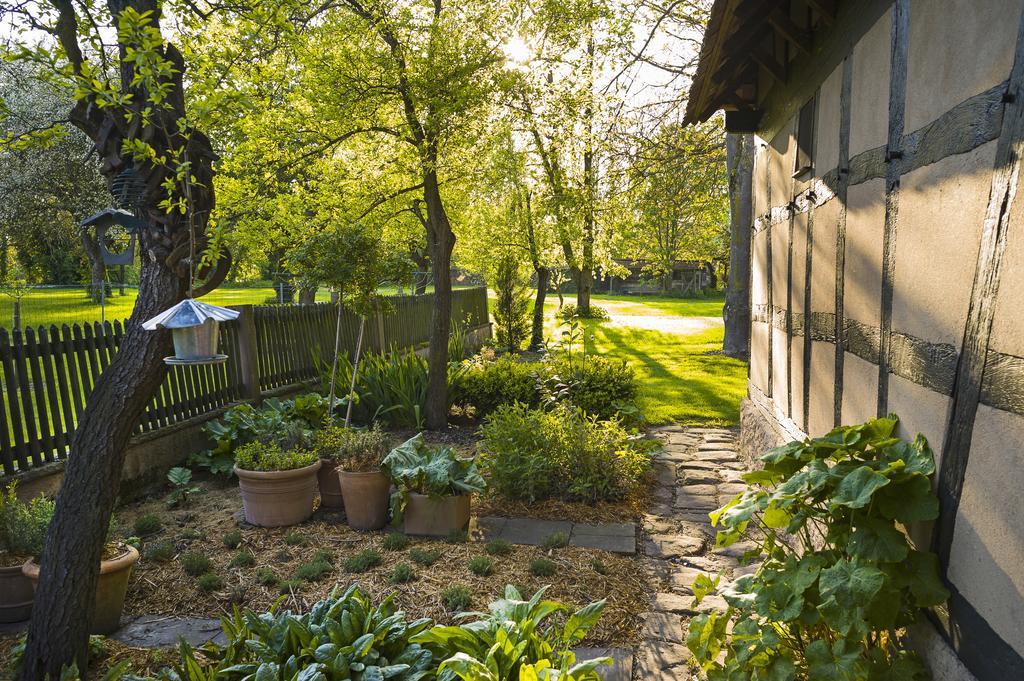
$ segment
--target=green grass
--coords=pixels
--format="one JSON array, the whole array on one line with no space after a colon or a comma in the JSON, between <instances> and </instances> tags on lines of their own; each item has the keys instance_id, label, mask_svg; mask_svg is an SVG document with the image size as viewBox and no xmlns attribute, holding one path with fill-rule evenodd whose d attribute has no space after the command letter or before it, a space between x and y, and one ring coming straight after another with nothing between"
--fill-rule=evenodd
<instances>
[{"instance_id":1,"label":"green grass","mask_svg":"<svg viewBox=\"0 0 1024 681\"><path fill-rule=\"evenodd\" d=\"M586 351L627 360L636 372L639 387L638 404L650 424L680 423L694 425L734 425L738 423L740 402L746 392L747 363L720 354L724 333L721 317L724 298L720 296L704 299L688 299L648 296L594 295L592 303L606 308L612 315L612 321L586 320ZM684 318L702 318L706 328L680 333L643 327L650 326L671 327ZM558 300L549 296L546 307L548 339L560 339L560 330L554 317ZM653 318L648 320L620 319L624 316ZM571 295L565 302L575 302Z\"/></svg>"}]
</instances>

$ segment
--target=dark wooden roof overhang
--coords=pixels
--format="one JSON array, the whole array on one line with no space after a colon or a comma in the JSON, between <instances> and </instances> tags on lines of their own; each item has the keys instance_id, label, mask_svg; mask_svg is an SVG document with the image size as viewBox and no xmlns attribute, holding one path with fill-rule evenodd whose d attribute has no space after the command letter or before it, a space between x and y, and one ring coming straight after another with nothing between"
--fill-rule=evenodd
<instances>
[{"instance_id":1,"label":"dark wooden roof overhang","mask_svg":"<svg viewBox=\"0 0 1024 681\"><path fill-rule=\"evenodd\" d=\"M715 0L704 37L697 69L690 91L684 123L704 122L720 109L726 110L726 130L738 132L751 132L756 130L762 114L758 105L763 98L765 81L779 85L786 84L789 59L801 55L810 55L812 48L812 35L810 15L813 11L815 23L831 24L835 19L837 0ZM794 5L803 6L808 16L806 23L793 20Z\"/></svg>"}]
</instances>

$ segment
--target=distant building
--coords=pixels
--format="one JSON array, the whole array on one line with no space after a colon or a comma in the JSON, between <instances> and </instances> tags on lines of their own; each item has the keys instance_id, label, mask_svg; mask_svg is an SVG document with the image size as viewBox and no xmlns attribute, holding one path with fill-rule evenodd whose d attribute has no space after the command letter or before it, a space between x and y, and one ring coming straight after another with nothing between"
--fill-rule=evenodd
<instances>
[{"instance_id":1,"label":"distant building","mask_svg":"<svg viewBox=\"0 0 1024 681\"><path fill-rule=\"evenodd\" d=\"M718 282L712 264L704 261L678 260L674 262L671 272L664 275L656 275L652 273L654 262L645 260L614 259L616 264L626 268L630 272L625 276L605 275L595 282L594 291L599 292L633 294L656 293L677 293L681 295L696 295L709 288L714 288Z\"/></svg>"}]
</instances>

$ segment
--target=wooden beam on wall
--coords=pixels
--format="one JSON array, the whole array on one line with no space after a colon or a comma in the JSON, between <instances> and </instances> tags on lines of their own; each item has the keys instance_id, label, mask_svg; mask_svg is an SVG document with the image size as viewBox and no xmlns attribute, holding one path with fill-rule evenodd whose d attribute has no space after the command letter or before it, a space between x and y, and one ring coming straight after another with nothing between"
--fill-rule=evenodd
<instances>
[{"instance_id":1,"label":"wooden beam on wall","mask_svg":"<svg viewBox=\"0 0 1024 681\"><path fill-rule=\"evenodd\" d=\"M765 68L769 75L778 83L784 85L786 82L786 67L778 61L765 47L761 46L754 49L750 52L751 58L761 66Z\"/></svg>"},{"instance_id":2,"label":"wooden beam on wall","mask_svg":"<svg viewBox=\"0 0 1024 681\"><path fill-rule=\"evenodd\" d=\"M826 24L831 25L835 22L836 16L836 0L805 0L812 8L816 10L822 19Z\"/></svg>"},{"instance_id":3,"label":"wooden beam on wall","mask_svg":"<svg viewBox=\"0 0 1024 681\"><path fill-rule=\"evenodd\" d=\"M787 14L780 9L777 9L768 16L768 21L778 32L781 35L797 49L807 55L811 54L811 36L809 32L797 26Z\"/></svg>"}]
</instances>

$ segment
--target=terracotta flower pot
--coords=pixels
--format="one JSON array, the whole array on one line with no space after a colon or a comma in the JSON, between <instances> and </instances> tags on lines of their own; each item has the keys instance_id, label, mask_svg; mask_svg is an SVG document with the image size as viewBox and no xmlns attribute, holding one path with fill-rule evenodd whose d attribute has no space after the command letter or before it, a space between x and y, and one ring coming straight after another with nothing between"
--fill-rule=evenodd
<instances>
[{"instance_id":1,"label":"terracotta flower pot","mask_svg":"<svg viewBox=\"0 0 1024 681\"><path fill-rule=\"evenodd\" d=\"M446 536L452 531L465 529L470 519L470 495L463 495L435 498L409 491L405 509L405 533L413 535Z\"/></svg>"},{"instance_id":2,"label":"terracotta flower pot","mask_svg":"<svg viewBox=\"0 0 1024 681\"><path fill-rule=\"evenodd\" d=\"M23 621L30 618L34 596L33 582L23 574L22 564L10 567L0 567L0 623L10 623Z\"/></svg>"},{"instance_id":3,"label":"terracotta flower pot","mask_svg":"<svg viewBox=\"0 0 1024 681\"><path fill-rule=\"evenodd\" d=\"M338 475L338 462L330 459L321 459L321 467L318 472L318 481L322 508L338 510L344 509L344 503Z\"/></svg>"},{"instance_id":4,"label":"terracotta flower pot","mask_svg":"<svg viewBox=\"0 0 1024 681\"><path fill-rule=\"evenodd\" d=\"M90 627L90 634L111 634L119 628L124 602L132 567L139 559L139 552L131 546L126 546L124 552L115 558L101 561L100 572L97 584L95 610ZM37 585L40 567L37 563L30 559L21 568L22 573L31 580L33 588Z\"/></svg>"},{"instance_id":5,"label":"terracotta flower pot","mask_svg":"<svg viewBox=\"0 0 1024 681\"><path fill-rule=\"evenodd\" d=\"M357 472L337 471L348 523L355 530L379 530L387 524L388 516L390 480L382 471Z\"/></svg>"},{"instance_id":6,"label":"terracotta flower pot","mask_svg":"<svg viewBox=\"0 0 1024 681\"><path fill-rule=\"evenodd\" d=\"M238 476L245 518L249 524L266 527L275 527L293 525L308 519L313 514L313 503L317 488L317 473L322 464L319 460L312 465L297 469L282 471L248 471L235 467L234 472Z\"/></svg>"}]
</instances>

